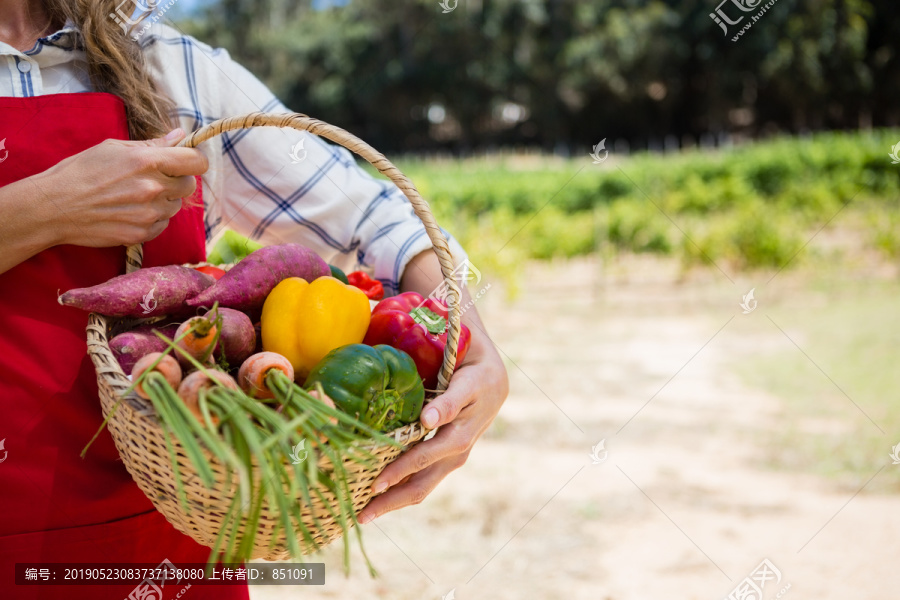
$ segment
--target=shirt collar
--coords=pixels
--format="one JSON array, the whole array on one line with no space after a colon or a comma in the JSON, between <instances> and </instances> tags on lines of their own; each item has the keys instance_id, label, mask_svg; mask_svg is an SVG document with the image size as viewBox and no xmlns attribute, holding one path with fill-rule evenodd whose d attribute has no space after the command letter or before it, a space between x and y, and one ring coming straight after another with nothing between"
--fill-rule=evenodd
<instances>
[{"instance_id":1,"label":"shirt collar","mask_svg":"<svg viewBox=\"0 0 900 600\"><path fill-rule=\"evenodd\" d=\"M62 28L54 33L38 39L35 43L33 47L24 53L26 55L32 55L40 53L44 46L51 46L68 51L79 50L83 49L82 38L80 32L73 21L68 20Z\"/></svg>"}]
</instances>

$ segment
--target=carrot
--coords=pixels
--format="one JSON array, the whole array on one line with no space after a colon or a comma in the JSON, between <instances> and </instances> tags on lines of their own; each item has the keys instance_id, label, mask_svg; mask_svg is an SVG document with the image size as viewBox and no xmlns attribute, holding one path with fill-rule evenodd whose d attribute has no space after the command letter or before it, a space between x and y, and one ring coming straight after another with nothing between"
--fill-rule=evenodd
<instances>
[{"instance_id":1,"label":"carrot","mask_svg":"<svg viewBox=\"0 0 900 600\"><path fill-rule=\"evenodd\" d=\"M253 252L228 271L213 285L186 301L188 305L194 307L208 307L218 302L220 306L233 308L245 311L253 311L261 308L269 292L284 279L291 277L298 277L311 281L319 277L330 275L331 271L327 263L312 250L298 244L289 243L281 245L269 246Z\"/></svg>"},{"instance_id":2,"label":"carrot","mask_svg":"<svg viewBox=\"0 0 900 600\"><path fill-rule=\"evenodd\" d=\"M288 359L280 354L273 352L262 352L252 355L244 361L239 370L238 380L242 389L249 395L258 399L265 399L274 398L274 395L265 383L268 372L273 369L281 370L290 380L294 380L294 370Z\"/></svg>"},{"instance_id":3,"label":"carrot","mask_svg":"<svg viewBox=\"0 0 900 600\"><path fill-rule=\"evenodd\" d=\"M235 390L239 389L237 384L231 376L222 371L209 369L195 371L186 376L176 391L189 410L203 423L203 418L199 403L201 390L206 390L218 385Z\"/></svg>"},{"instance_id":4,"label":"carrot","mask_svg":"<svg viewBox=\"0 0 900 600\"><path fill-rule=\"evenodd\" d=\"M309 395L316 399L321 401L325 405L331 407L329 408L335 409L336 405L330 397L322 391L321 394L318 389L314 389L309 392ZM337 425L337 417L331 417L330 420L333 425Z\"/></svg>"},{"instance_id":5,"label":"carrot","mask_svg":"<svg viewBox=\"0 0 900 600\"><path fill-rule=\"evenodd\" d=\"M199 362L204 363L208 361L215 347L217 340L218 329L215 322L205 317L198 316L190 319L181 324L175 334L176 346L184 351ZM179 360L184 364L190 362L183 356L179 356Z\"/></svg>"},{"instance_id":6,"label":"carrot","mask_svg":"<svg viewBox=\"0 0 900 600\"><path fill-rule=\"evenodd\" d=\"M182 370L178 362L170 355L165 355L160 352L153 352L144 356L136 362L131 373L133 381L137 381L140 376L145 372L149 370L156 371L162 374L173 389L177 388L182 380ZM140 383L134 388L139 397L146 399L150 399Z\"/></svg>"},{"instance_id":7,"label":"carrot","mask_svg":"<svg viewBox=\"0 0 900 600\"><path fill-rule=\"evenodd\" d=\"M72 289L59 296L58 301L61 305L74 307L91 312L95 312L110 316L150 317L160 315L186 313L185 301L201 292L215 283L215 279L208 275L189 268L176 265L147 268L113 278L103 283L90 287Z\"/></svg>"}]
</instances>

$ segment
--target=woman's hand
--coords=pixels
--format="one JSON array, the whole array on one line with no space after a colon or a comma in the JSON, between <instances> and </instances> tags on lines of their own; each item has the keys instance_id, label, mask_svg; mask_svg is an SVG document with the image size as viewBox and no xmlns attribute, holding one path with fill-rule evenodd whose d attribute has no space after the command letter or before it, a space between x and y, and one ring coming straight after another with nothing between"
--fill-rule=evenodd
<instances>
[{"instance_id":1,"label":"woman's hand","mask_svg":"<svg viewBox=\"0 0 900 600\"><path fill-rule=\"evenodd\" d=\"M54 245L67 244L94 247L108 247L146 242L158 236L166 227L169 221L181 208L181 199L190 196L197 186L194 176L203 174L208 168L208 160L199 150L173 147L184 138L184 131L176 129L164 138L140 142L109 140L64 160L45 172L30 178L45 200L44 208L50 212L46 227L52 228Z\"/></svg>"},{"instance_id":2,"label":"woman's hand","mask_svg":"<svg viewBox=\"0 0 900 600\"><path fill-rule=\"evenodd\" d=\"M490 340L474 308L464 312L463 321L471 329L472 341L464 363L454 373L447 391L428 404L423 411L421 419L426 428L441 427L434 437L415 446L392 462L371 486L376 495L359 516L359 522L365 523L388 512L410 505L421 503L448 474L464 464L473 445L490 425L508 394L508 377L501 359ZM428 293L426 281L440 281L436 257L429 253L417 256L406 269L402 288ZM463 303L468 298L465 293Z\"/></svg>"},{"instance_id":3,"label":"woman's hand","mask_svg":"<svg viewBox=\"0 0 900 600\"><path fill-rule=\"evenodd\" d=\"M164 138L140 142L109 140L62 161L46 171L0 188L0 274L46 249L63 243L93 247L111 247L149 241L161 233L181 207L181 199L192 194L197 186L193 176L203 174L209 166L206 157L196 149L174 148L184 137L184 131L176 129Z\"/></svg>"}]
</instances>

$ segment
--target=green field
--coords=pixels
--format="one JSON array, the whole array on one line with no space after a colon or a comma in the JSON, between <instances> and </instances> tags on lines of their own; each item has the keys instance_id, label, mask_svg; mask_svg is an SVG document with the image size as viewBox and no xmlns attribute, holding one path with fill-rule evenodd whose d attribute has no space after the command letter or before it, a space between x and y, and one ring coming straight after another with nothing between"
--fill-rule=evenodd
<instances>
[{"instance_id":1,"label":"green field","mask_svg":"<svg viewBox=\"0 0 900 600\"><path fill-rule=\"evenodd\" d=\"M460 239L476 263L503 275L524 258L544 259L588 254L603 248L613 252L654 253L679 257L686 269L713 261L734 269L781 268L812 235L840 213L835 225L858 237L860 247L893 256L900 255L900 165L893 165L888 154L900 138L900 129L865 132L819 134L805 138L780 138L725 150L689 151L672 154L636 154L621 158L614 155L598 166L587 157L564 160L550 156L496 157L454 161L401 159L398 166L413 180L431 204L440 223ZM802 253L808 261L815 253Z\"/></svg>"}]
</instances>

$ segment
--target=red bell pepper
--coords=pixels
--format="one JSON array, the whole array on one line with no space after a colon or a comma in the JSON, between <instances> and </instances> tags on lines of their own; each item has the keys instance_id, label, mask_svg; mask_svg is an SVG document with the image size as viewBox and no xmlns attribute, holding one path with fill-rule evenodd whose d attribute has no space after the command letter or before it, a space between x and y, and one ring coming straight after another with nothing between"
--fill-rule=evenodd
<instances>
[{"instance_id":1,"label":"red bell pepper","mask_svg":"<svg viewBox=\"0 0 900 600\"><path fill-rule=\"evenodd\" d=\"M358 288L364 292L369 299L374 300L381 300L384 296L384 291L383 284L379 281L372 278L366 273L362 271L355 271L346 276L350 285Z\"/></svg>"},{"instance_id":2,"label":"red bell pepper","mask_svg":"<svg viewBox=\"0 0 900 600\"><path fill-rule=\"evenodd\" d=\"M411 356L424 383L426 389L434 390L437 386L437 376L442 364L447 339L448 311L443 304L432 298L425 299L422 295L415 292L404 292L402 294L384 299L375 308L363 343L370 345L386 344L403 351ZM471 341L471 333L467 326L462 324L457 353L457 366L463 362Z\"/></svg>"},{"instance_id":3,"label":"red bell pepper","mask_svg":"<svg viewBox=\"0 0 900 600\"><path fill-rule=\"evenodd\" d=\"M205 266L195 267L194 269L200 272L207 274L211 276L217 280L225 275L226 271L218 267L210 265Z\"/></svg>"}]
</instances>

